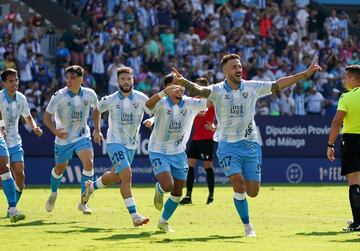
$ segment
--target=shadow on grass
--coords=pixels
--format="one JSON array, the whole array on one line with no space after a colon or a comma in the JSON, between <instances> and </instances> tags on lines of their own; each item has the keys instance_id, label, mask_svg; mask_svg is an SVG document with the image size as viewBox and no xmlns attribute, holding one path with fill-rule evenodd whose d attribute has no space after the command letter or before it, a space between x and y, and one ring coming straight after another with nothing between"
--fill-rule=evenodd
<instances>
[{"instance_id":1,"label":"shadow on grass","mask_svg":"<svg viewBox=\"0 0 360 251\"><path fill-rule=\"evenodd\" d=\"M181 238L175 238L177 239L165 238L161 240L153 241L151 242L153 243L162 243L183 242L205 242L213 240L226 240L239 239L243 237L244 236L228 236L216 235L212 235L208 237L203 237ZM96 240L103 240L114 241L134 238L135 239L144 238L148 238L155 235L159 235L168 234L162 231L154 231L152 232L131 233L123 234L118 234L106 237L93 239Z\"/></svg>"},{"instance_id":2,"label":"shadow on grass","mask_svg":"<svg viewBox=\"0 0 360 251\"><path fill-rule=\"evenodd\" d=\"M178 238L174 239L166 238L162 240L154 241L156 243L163 243L182 242L205 242L213 240L226 240L239 239L244 237L242 236L229 236L215 235L211 235L207 237L201 237L183 238ZM236 242L239 243L241 242Z\"/></svg>"},{"instance_id":3,"label":"shadow on grass","mask_svg":"<svg viewBox=\"0 0 360 251\"><path fill-rule=\"evenodd\" d=\"M96 228L85 228L77 226L72 226L70 227L74 229L72 229L61 231L46 231L47 233L62 234L83 233L90 233L111 232L115 229Z\"/></svg>"},{"instance_id":4,"label":"shadow on grass","mask_svg":"<svg viewBox=\"0 0 360 251\"><path fill-rule=\"evenodd\" d=\"M340 231L329 231L327 232L311 232L307 233L301 232L303 233L298 233L295 235L306 236L332 236L344 234L348 234L348 232Z\"/></svg>"},{"instance_id":5,"label":"shadow on grass","mask_svg":"<svg viewBox=\"0 0 360 251\"><path fill-rule=\"evenodd\" d=\"M13 223L6 225L2 226L5 227L26 227L41 226L54 225L58 225L73 224L78 222L66 222L62 223L54 222L48 222L41 220L34 221L28 222L27 223L25 219L25 221L21 221L21 223L17 222L18 223Z\"/></svg>"},{"instance_id":6,"label":"shadow on grass","mask_svg":"<svg viewBox=\"0 0 360 251\"><path fill-rule=\"evenodd\" d=\"M166 234L162 231L154 231L152 232L148 232L134 233L118 234L106 237L93 239L96 240L106 240L113 241L126 239L130 239L134 238L135 239L144 238L148 238L151 236L155 235Z\"/></svg>"},{"instance_id":7,"label":"shadow on grass","mask_svg":"<svg viewBox=\"0 0 360 251\"><path fill-rule=\"evenodd\" d=\"M360 243L360 236L358 236L354 239L340 240L333 240L329 242L344 243Z\"/></svg>"}]
</instances>

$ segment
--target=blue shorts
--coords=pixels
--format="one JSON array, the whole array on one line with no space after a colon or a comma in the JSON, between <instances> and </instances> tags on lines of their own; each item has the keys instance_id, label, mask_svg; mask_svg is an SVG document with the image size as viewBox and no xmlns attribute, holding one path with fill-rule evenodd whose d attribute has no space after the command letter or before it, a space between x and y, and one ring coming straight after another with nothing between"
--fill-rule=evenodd
<instances>
[{"instance_id":1,"label":"blue shorts","mask_svg":"<svg viewBox=\"0 0 360 251\"><path fill-rule=\"evenodd\" d=\"M250 181L254 181L261 182L261 174L262 156L261 147L258 143L244 140L236 142L232 143L226 142L219 142L217 152L217 156L219 160L219 163L225 174L228 177L234 174L239 173L243 176L245 180Z\"/></svg>"},{"instance_id":2,"label":"blue shorts","mask_svg":"<svg viewBox=\"0 0 360 251\"><path fill-rule=\"evenodd\" d=\"M169 155L158 153L153 152L149 152L149 157L155 176L156 176L161 173L166 172L170 172L172 176L176 179L181 180L185 180L187 179L188 169L187 156L185 152L173 155Z\"/></svg>"},{"instance_id":3,"label":"blue shorts","mask_svg":"<svg viewBox=\"0 0 360 251\"><path fill-rule=\"evenodd\" d=\"M3 137L0 137L0 157L9 157L9 154L8 149L6 145L6 143Z\"/></svg>"},{"instance_id":4,"label":"blue shorts","mask_svg":"<svg viewBox=\"0 0 360 251\"><path fill-rule=\"evenodd\" d=\"M115 168L115 174L117 174L127 168L130 167L134 157L136 149L129 149L124 146L121 144L113 143L109 143L111 144L107 144L107 152L113 165Z\"/></svg>"},{"instance_id":5,"label":"blue shorts","mask_svg":"<svg viewBox=\"0 0 360 251\"><path fill-rule=\"evenodd\" d=\"M57 164L62 163L64 163L69 160L72 159L74 150L77 154L82 150L88 149L93 151L93 147L90 138L85 138L76 142L65 145L61 145L55 144L54 149L55 161Z\"/></svg>"},{"instance_id":6,"label":"blue shorts","mask_svg":"<svg viewBox=\"0 0 360 251\"><path fill-rule=\"evenodd\" d=\"M13 147L9 148L8 149L10 157L10 163L20 162L24 162L24 152L21 144L19 144Z\"/></svg>"}]
</instances>

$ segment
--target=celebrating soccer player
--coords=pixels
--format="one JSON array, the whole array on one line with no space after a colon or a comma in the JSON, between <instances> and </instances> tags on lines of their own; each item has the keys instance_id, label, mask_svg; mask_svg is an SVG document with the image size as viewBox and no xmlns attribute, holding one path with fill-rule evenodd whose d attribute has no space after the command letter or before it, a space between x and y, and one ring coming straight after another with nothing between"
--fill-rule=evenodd
<instances>
[{"instance_id":1,"label":"celebrating soccer player","mask_svg":"<svg viewBox=\"0 0 360 251\"><path fill-rule=\"evenodd\" d=\"M170 192L170 196L165 203L163 212L158 224L158 228L166 232L171 232L174 230L169 226L168 221L176 209L180 200L182 193L182 189L186 179L188 170L187 157L185 151L187 142L189 138L194 118L199 112L206 110L206 100L190 98L183 95L184 90L181 86L173 84L174 74L170 74L164 77L165 89L157 94L153 95L146 103L146 106L154 116L154 127L149 140L149 156L153 170L158 181L155 187L154 205L160 212L163 207L163 197L165 193Z\"/></svg>"},{"instance_id":2,"label":"celebrating soccer player","mask_svg":"<svg viewBox=\"0 0 360 251\"><path fill-rule=\"evenodd\" d=\"M0 74L5 88L0 93L1 111L6 130L6 137L5 139L9 154L10 160L10 167L15 180L16 198L16 203L18 203L25 185L24 164L24 152L22 148L22 141L18 129L19 120L21 115L25 120L31 129L32 128L36 135L40 137L43 133L41 128L35 122L30 112L26 98L22 93L18 92L18 88L19 82L17 70L9 68L5 70ZM7 215L10 216L12 210L8 209Z\"/></svg>"},{"instance_id":3,"label":"celebrating soccer player","mask_svg":"<svg viewBox=\"0 0 360 251\"><path fill-rule=\"evenodd\" d=\"M327 156L330 161L334 161L335 145L334 145L342 124L343 124L341 146L341 175L346 176L349 187L349 199L353 217L353 221L349 221L347 227L342 230L347 231L360 231L360 116L358 115L360 108L360 66L357 65L346 66L343 78L343 85L349 92L342 94L339 100L337 111L332 121L328 144L327 151Z\"/></svg>"},{"instance_id":4,"label":"celebrating soccer player","mask_svg":"<svg viewBox=\"0 0 360 251\"><path fill-rule=\"evenodd\" d=\"M86 124L89 116L90 108L94 108L98 105L97 95L93 89L82 87L84 72L83 68L76 65L66 68L66 86L55 93L51 98L43 118L44 123L55 136L56 136L54 150L56 164L51 173L51 193L46 203L46 209L49 213L53 210L58 193L58 188L60 184L63 173L68 165L68 162L72 157L75 151L82 163L83 167L81 182L81 196L85 189L85 181L92 180L94 172L93 169L93 151L89 126ZM92 214L88 205L80 202L77 208L85 214ZM52 120L52 115L55 116L56 127ZM93 114L94 121L96 121L95 117L100 115Z\"/></svg>"},{"instance_id":5,"label":"celebrating soccer player","mask_svg":"<svg viewBox=\"0 0 360 251\"><path fill-rule=\"evenodd\" d=\"M174 68L175 77L174 82L184 85L186 89L195 95L207 98L214 104L217 119L218 123L214 138L218 143L217 155L220 165L231 182L234 192L234 203L237 211L244 225L245 235L249 237L255 237L256 235L254 228L250 223L248 205L246 198L246 194L251 197L256 197L260 189L261 171L261 148L258 142L256 126L254 119L255 113L255 104L258 99L281 89L288 87L301 80L312 76L314 72L322 69L317 63L315 58L309 67L306 71L294 75L281 78L274 82L260 81L247 81L242 79L242 66L240 61L240 57L236 54L228 54L223 57L221 64L225 76L225 80L217 84L206 87L200 86L187 80Z\"/></svg>"},{"instance_id":6,"label":"celebrating soccer player","mask_svg":"<svg viewBox=\"0 0 360 251\"><path fill-rule=\"evenodd\" d=\"M98 114L95 118L95 128L93 134L95 143L101 144L102 136L100 129L100 123L101 113L109 111L109 127L107 133L106 148L113 165L112 169L104 174L94 182L90 181L86 182L86 190L83 194L82 200L83 204L86 204L94 190L110 185L116 182L120 182L120 191L126 206L132 218L134 226L139 226L148 223L149 218L143 216L138 213L134 199L131 190L132 177L131 164L134 157L138 142L137 138L144 113L145 103L148 99L146 95L133 89L134 78L132 69L128 67L119 67L117 71L119 90L109 96L106 96L101 99L94 113Z\"/></svg>"}]
</instances>

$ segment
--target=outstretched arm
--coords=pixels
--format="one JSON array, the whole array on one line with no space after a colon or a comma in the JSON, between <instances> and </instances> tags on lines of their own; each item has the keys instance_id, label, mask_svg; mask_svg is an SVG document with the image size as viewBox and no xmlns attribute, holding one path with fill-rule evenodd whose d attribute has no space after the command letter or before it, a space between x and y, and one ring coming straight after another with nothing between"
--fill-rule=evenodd
<instances>
[{"instance_id":1,"label":"outstretched arm","mask_svg":"<svg viewBox=\"0 0 360 251\"><path fill-rule=\"evenodd\" d=\"M148 109L152 110L160 100L164 97L168 95L171 95L177 91L181 91L182 87L178 85L170 85L160 92L152 96L146 101L145 105Z\"/></svg>"},{"instance_id":2,"label":"outstretched arm","mask_svg":"<svg viewBox=\"0 0 360 251\"><path fill-rule=\"evenodd\" d=\"M282 89L286 88L304 79L311 77L315 72L320 71L322 70L320 66L317 63L318 57L314 58L311 64L307 70L303 72L293 75L284 77L277 80L275 84L273 84L272 89L272 91L278 91Z\"/></svg>"},{"instance_id":3,"label":"outstretched arm","mask_svg":"<svg viewBox=\"0 0 360 251\"><path fill-rule=\"evenodd\" d=\"M201 97L208 98L211 92L211 91L210 87L206 86L201 86L188 80L181 75L175 68L172 68L172 70L174 74L174 82L185 87L192 95Z\"/></svg>"}]
</instances>

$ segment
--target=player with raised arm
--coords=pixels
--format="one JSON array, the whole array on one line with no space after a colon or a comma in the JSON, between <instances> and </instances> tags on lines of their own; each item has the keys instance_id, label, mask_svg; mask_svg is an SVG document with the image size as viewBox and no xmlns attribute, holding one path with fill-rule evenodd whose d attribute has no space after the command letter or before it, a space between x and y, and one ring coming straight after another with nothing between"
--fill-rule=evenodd
<instances>
[{"instance_id":1,"label":"player with raised arm","mask_svg":"<svg viewBox=\"0 0 360 251\"><path fill-rule=\"evenodd\" d=\"M256 197L260 189L262 157L254 118L256 101L260 98L269 95L273 92L290 86L303 79L308 78L322 68L316 63L317 59L314 60L306 71L290 76L284 77L272 82L264 81L247 81L242 79L242 66L240 61L240 57L236 54L227 54L222 58L221 65L225 76L225 80L217 84L206 87L200 86L186 79L175 69L173 69L175 76L174 82L182 85L188 90L195 95L207 98L214 104L217 122L218 122L214 138L218 143L217 155L220 165L231 182L234 192L234 203L237 211L244 225L245 236L252 237L256 236L255 230L250 223L248 204L246 198L246 194L251 197Z\"/></svg>"},{"instance_id":2,"label":"player with raised arm","mask_svg":"<svg viewBox=\"0 0 360 251\"><path fill-rule=\"evenodd\" d=\"M131 191L132 175L131 166L136 150L138 143L138 135L141 123L144 114L145 102L149 99L146 95L138 91L133 90L134 78L132 69L128 67L119 67L117 71L119 90L108 96L103 97L95 109L94 113L97 114L95 122L95 128L93 134L95 143L100 144L103 137L100 128L100 123L101 113L108 111L109 113L107 137L106 141L107 145L106 148L113 165L111 171L106 172L94 182L88 180L86 184L86 189L82 197L82 203L85 204L87 203L91 194L96 190L115 183L120 182L120 192L128 211L132 218L134 226L140 226L149 222L149 218L141 215L137 212L135 201Z\"/></svg>"},{"instance_id":3,"label":"player with raised arm","mask_svg":"<svg viewBox=\"0 0 360 251\"><path fill-rule=\"evenodd\" d=\"M169 226L168 221L176 209L180 200L182 193L182 189L186 180L188 169L186 151L186 144L189 138L194 118L199 112L206 110L206 100L192 98L185 96L183 87L173 84L174 74L170 74L164 77L165 89L157 94L153 95L146 103L146 106L154 116L154 127L149 140L149 156L154 173L158 181L155 186L155 191L154 204L157 210L161 211L163 207L163 198L164 194L170 192L170 195L166 202L158 224L159 229L166 232L173 232L173 229Z\"/></svg>"},{"instance_id":4,"label":"player with raised arm","mask_svg":"<svg viewBox=\"0 0 360 251\"><path fill-rule=\"evenodd\" d=\"M18 203L25 185L24 162L24 152L22 146L22 142L18 128L20 116L24 118L29 127L32 128L35 134L40 137L43 133L41 128L36 123L31 115L26 98L22 93L18 92L19 81L18 76L18 72L14 69L8 68L1 73L1 77L4 87L4 89L0 91L0 97L1 111L5 125L6 131L6 136L5 141L9 152L10 166L15 181L16 197L16 203ZM10 216L10 211L8 208L7 216Z\"/></svg>"},{"instance_id":5,"label":"player with raised arm","mask_svg":"<svg viewBox=\"0 0 360 251\"><path fill-rule=\"evenodd\" d=\"M54 150L56 164L51 173L51 193L46 203L46 209L49 213L53 210L58 193L58 188L60 184L63 173L68 165L68 161L72 158L74 151L82 163L83 168L81 180L81 196L85 190L85 181L93 179L94 172L93 169L93 147L91 141L90 130L87 121L89 116L90 108L94 108L98 105L97 95L93 89L82 87L84 72L83 68L77 65L72 65L66 69L66 87L59 90L52 96L43 118L44 123L55 136L56 136ZM80 202L77 208L85 214L92 214L88 205ZM97 118L94 116L99 116L99 114L93 113L94 122ZM52 116L54 116L55 124L53 123Z\"/></svg>"}]
</instances>

